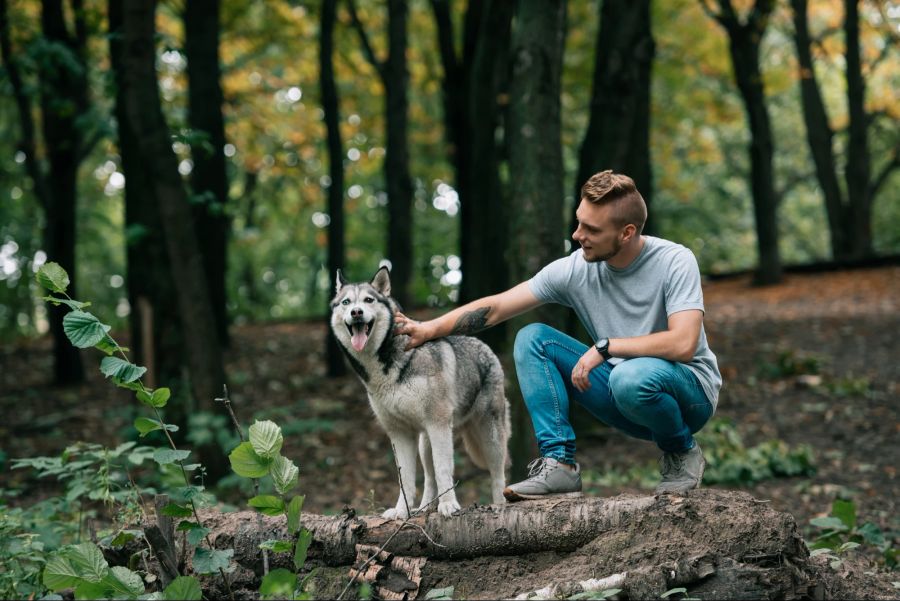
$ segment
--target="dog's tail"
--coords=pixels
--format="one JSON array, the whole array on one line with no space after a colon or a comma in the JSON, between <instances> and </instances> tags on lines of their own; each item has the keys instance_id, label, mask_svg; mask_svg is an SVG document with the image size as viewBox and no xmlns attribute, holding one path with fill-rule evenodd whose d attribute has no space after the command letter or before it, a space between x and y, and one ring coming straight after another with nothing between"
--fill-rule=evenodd
<instances>
[{"instance_id":1,"label":"dog's tail","mask_svg":"<svg viewBox=\"0 0 900 601\"><path fill-rule=\"evenodd\" d=\"M465 430L462 435L463 442L467 453L475 465L479 468L484 470L488 470L488 463L483 445L485 441L471 430ZM505 466L507 469L511 467L511 461L508 451L506 455Z\"/></svg>"}]
</instances>

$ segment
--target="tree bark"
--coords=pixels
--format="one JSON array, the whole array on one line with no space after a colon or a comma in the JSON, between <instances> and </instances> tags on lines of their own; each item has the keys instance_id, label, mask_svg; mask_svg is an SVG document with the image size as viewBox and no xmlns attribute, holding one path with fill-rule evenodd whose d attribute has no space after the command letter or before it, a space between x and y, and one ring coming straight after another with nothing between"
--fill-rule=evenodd
<instances>
[{"instance_id":1,"label":"tree bark","mask_svg":"<svg viewBox=\"0 0 900 601\"><path fill-rule=\"evenodd\" d=\"M466 598L512 598L548 586L567 595L577 593L576 582L622 574L620 587L628 598L656 598L677 585L702 598L794 598L808 596L817 582L800 532L793 517L743 493L718 490L702 490L679 496L554 499L466 509L450 519L432 513L415 518L398 533L401 521L388 521L376 516L356 516L351 512L338 516L303 515L302 522L314 534L305 570L317 568L316 596L334 599L348 581L348 568L359 565L359 551L364 548L383 548L382 560L421 558L418 591L453 585L458 595L470 591ZM208 511L201 516L216 548L234 548L235 589L257 590L262 565L258 544L268 538L288 539L284 517L264 517L261 531L255 513L245 511L229 514ZM271 567L289 567L289 554L274 554ZM218 580L209 580L209 587L218 586Z\"/></svg>"},{"instance_id":2,"label":"tree bark","mask_svg":"<svg viewBox=\"0 0 900 601\"><path fill-rule=\"evenodd\" d=\"M323 0L320 27L320 50L319 54L322 103L327 133L330 185L327 191L327 213L329 217L327 266L330 280L329 295L337 288L337 271L343 268L345 260L343 195L344 191L343 145L339 127L340 121L339 97L336 85L333 61L334 47L334 30L336 19L337 0ZM329 327L331 313L330 306L326 305L325 310L327 374L332 377L344 375L347 371L344 356Z\"/></svg>"},{"instance_id":3,"label":"tree bark","mask_svg":"<svg viewBox=\"0 0 900 601\"><path fill-rule=\"evenodd\" d=\"M719 12L713 15L726 31L729 38L729 48L736 82L743 101L751 135L751 142L749 150L751 165L751 188L757 237L758 261L755 282L760 285L773 284L780 281L782 270L778 240L777 206L778 202L774 184L773 156L774 152L771 124L765 99L764 83L759 62L760 44L775 4L774 0L756 0L744 23L740 21L730 0L718 0Z\"/></svg>"},{"instance_id":4,"label":"tree bark","mask_svg":"<svg viewBox=\"0 0 900 601\"><path fill-rule=\"evenodd\" d=\"M581 147L573 197L575 201L570 231L576 228L574 213L581 197L581 186L595 173L608 169L631 176L649 207L652 199L652 179L649 144L650 120L650 84L655 45L651 29L650 0L606 0L600 4L600 25L598 30L589 123ZM652 220L648 217L644 232L652 233Z\"/></svg>"},{"instance_id":5,"label":"tree bark","mask_svg":"<svg viewBox=\"0 0 900 601\"><path fill-rule=\"evenodd\" d=\"M509 78L509 46L514 3L494 0L469 2L465 16L462 58L458 57L453 44L455 38L449 4L446 0L432 0L438 30L440 52L444 69L443 87L444 124L448 142L448 152L455 168L456 187L460 200L460 256L463 274L458 300L460 304L505 290L509 285L506 253L508 238L505 195L499 176L502 148L495 137L507 102L505 93ZM507 324L501 324L477 335L496 349L505 347Z\"/></svg>"},{"instance_id":6,"label":"tree bark","mask_svg":"<svg viewBox=\"0 0 900 601\"><path fill-rule=\"evenodd\" d=\"M810 49L811 45L807 16L807 0L791 0L798 61L801 98L808 142L815 167L817 180L823 193L830 235L833 258L839 261L849 259L851 254L850 241L846 228L849 217L838 179L833 147L833 131L830 126L825 106L817 81Z\"/></svg>"},{"instance_id":7,"label":"tree bark","mask_svg":"<svg viewBox=\"0 0 900 601\"><path fill-rule=\"evenodd\" d=\"M219 54L219 27L220 0L210 0L206 2L186 2L184 15L185 33L185 46L189 86L188 103L188 120L193 134L205 136L202 141L192 142L191 152L193 163L191 181L194 198L203 200L193 206L194 227L202 256L217 334L222 346L229 346L226 281L229 236L231 224L225 208L228 203L228 183L224 150L226 140L222 107L224 100L220 81L221 77Z\"/></svg>"},{"instance_id":8,"label":"tree bark","mask_svg":"<svg viewBox=\"0 0 900 601\"><path fill-rule=\"evenodd\" d=\"M212 403L226 383L221 350L215 328L201 257L194 234L186 193L177 168L177 160L171 148L168 128L163 117L155 71L154 20L155 0L130 0L124 4L124 77L121 83L125 89L126 108L131 125L141 142L141 157L158 202L168 257L172 267L181 325L185 338L189 371L195 403ZM224 455L218 448L199 452L210 479L214 481L229 471Z\"/></svg>"},{"instance_id":9,"label":"tree bark","mask_svg":"<svg viewBox=\"0 0 900 601\"><path fill-rule=\"evenodd\" d=\"M141 365L154 364L151 386L164 384L175 388L183 380L182 367L186 362L178 312L177 295L163 235L163 230L153 186L141 158L141 142L127 115L124 81L123 4L121 0L109 0L108 7L110 58L116 85L114 110L118 135L118 147L125 179L125 230L128 297L131 309L130 318L130 343L135 361ZM148 318L152 324L152 340L144 340L143 324ZM179 419L170 414L170 418L186 433L186 414Z\"/></svg>"}]
</instances>

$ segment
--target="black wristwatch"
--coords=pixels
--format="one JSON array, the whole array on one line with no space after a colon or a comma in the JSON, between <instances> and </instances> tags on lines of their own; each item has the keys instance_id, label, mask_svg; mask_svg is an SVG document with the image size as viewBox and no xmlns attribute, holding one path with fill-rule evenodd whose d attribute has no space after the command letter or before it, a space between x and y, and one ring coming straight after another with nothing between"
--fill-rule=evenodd
<instances>
[{"instance_id":1,"label":"black wristwatch","mask_svg":"<svg viewBox=\"0 0 900 601\"><path fill-rule=\"evenodd\" d=\"M607 338L602 338L596 343L595 347L597 351L604 359L604 360L608 360L612 358L611 354L609 352L609 348L610 340Z\"/></svg>"}]
</instances>

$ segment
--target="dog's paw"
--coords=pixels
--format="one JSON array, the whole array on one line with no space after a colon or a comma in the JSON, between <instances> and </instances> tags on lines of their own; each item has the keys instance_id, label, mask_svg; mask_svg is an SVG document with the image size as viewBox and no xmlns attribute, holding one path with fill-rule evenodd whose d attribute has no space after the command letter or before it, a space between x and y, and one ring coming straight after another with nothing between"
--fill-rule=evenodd
<instances>
[{"instance_id":1,"label":"dog's paw","mask_svg":"<svg viewBox=\"0 0 900 601\"><path fill-rule=\"evenodd\" d=\"M381 516L386 519L398 519L403 520L410 516L409 515L405 508L395 508L397 507L386 510Z\"/></svg>"},{"instance_id":2,"label":"dog's paw","mask_svg":"<svg viewBox=\"0 0 900 601\"><path fill-rule=\"evenodd\" d=\"M450 501L443 501L438 504L438 511L442 516L447 517L452 515L461 509L460 505L455 499Z\"/></svg>"}]
</instances>

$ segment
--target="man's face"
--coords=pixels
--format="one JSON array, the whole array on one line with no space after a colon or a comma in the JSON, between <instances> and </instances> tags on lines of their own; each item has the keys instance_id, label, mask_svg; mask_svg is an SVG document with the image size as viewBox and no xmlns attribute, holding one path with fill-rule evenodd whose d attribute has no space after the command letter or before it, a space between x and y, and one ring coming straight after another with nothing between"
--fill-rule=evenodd
<instances>
[{"instance_id":1,"label":"man's face","mask_svg":"<svg viewBox=\"0 0 900 601\"><path fill-rule=\"evenodd\" d=\"M606 261L613 257L620 251L623 241L623 228L616 226L611 218L611 205L596 205L582 199L576 212L578 226L571 238L582 247L584 259L588 262Z\"/></svg>"}]
</instances>

